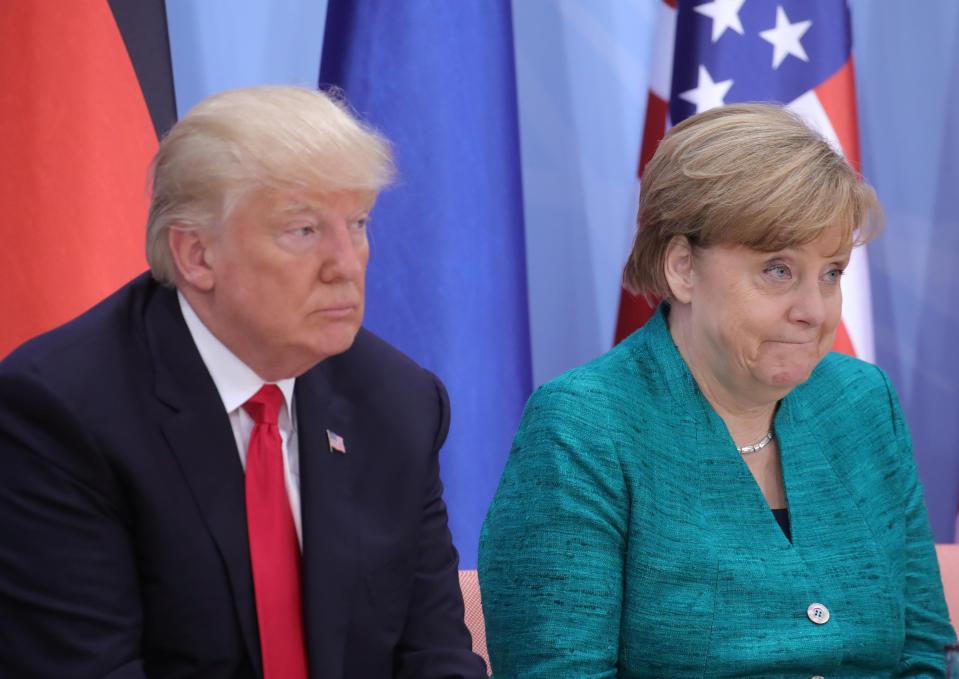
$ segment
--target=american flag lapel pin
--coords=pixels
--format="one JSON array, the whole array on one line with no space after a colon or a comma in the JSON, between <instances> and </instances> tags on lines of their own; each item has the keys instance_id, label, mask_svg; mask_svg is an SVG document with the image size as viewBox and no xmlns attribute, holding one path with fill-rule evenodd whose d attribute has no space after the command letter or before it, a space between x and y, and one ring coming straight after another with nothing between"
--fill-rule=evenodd
<instances>
[{"instance_id":1,"label":"american flag lapel pin","mask_svg":"<svg viewBox=\"0 0 959 679\"><path fill-rule=\"evenodd\" d=\"M330 452L338 452L342 454L346 454L346 446L343 438L332 430L327 429L326 431L328 439Z\"/></svg>"}]
</instances>

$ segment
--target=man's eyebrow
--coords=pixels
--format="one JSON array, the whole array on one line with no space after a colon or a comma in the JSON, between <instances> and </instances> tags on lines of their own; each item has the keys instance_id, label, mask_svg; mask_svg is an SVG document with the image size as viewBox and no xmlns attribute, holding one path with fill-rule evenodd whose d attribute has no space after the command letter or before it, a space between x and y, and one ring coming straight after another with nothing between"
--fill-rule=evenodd
<instances>
[{"instance_id":1,"label":"man's eyebrow","mask_svg":"<svg viewBox=\"0 0 959 679\"><path fill-rule=\"evenodd\" d=\"M315 206L296 200L292 200L280 208L281 212L316 212Z\"/></svg>"}]
</instances>

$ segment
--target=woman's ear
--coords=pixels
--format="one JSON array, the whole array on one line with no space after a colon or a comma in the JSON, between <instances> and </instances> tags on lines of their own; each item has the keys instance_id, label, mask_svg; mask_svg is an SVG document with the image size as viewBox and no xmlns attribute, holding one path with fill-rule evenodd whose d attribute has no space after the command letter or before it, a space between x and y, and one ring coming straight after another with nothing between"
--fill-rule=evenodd
<instances>
[{"instance_id":1,"label":"woman's ear","mask_svg":"<svg viewBox=\"0 0 959 679\"><path fill-rule=\"evenodd\" d=\"M677 302L685 304L691 301L694 282L693 271L693 257L692 246L687 237L683 235L677 235L672 237L667 246L664 265L665 278L672 297Z\"/></svg>"},{"instance_id":2,"label":"woman's ear","mask_svg":"<svg viewBox=\"0 0 959 679\"><path fill-rule=\"evenodd\" d=\"M213 262L212 236L207 228L186 227L172 225L168 232L168 243L176 265L178 282L182 281L199 290L206 292L213 289L215 280Z\"/></svg>"}]
</instances>

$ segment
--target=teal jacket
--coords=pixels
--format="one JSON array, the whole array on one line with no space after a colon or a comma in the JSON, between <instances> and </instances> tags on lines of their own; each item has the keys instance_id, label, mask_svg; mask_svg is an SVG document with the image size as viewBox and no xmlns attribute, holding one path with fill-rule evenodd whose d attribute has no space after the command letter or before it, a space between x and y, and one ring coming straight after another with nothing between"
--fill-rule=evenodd
<instances>
[{"instance_id":1,"label":"teal jacket","mask_svg":"<svg viewBox=\"0 0 959 679\"><path fill-rule=\"evenodd\" d=\"M829 354L806 381L783 399L774 419L794 541L787 541L721 420L700 392L670 336L662 308L649 323L607 354L544 385L530 398L480 537L479 572L490 657L496 679L587 677L943 677L943 646L953 639L920 484L912 457L910 436L892 385L879 367L839 354ZM808 613L814 603L830 612L825 624L814 623Z\"/></svg>"}]
</instances>

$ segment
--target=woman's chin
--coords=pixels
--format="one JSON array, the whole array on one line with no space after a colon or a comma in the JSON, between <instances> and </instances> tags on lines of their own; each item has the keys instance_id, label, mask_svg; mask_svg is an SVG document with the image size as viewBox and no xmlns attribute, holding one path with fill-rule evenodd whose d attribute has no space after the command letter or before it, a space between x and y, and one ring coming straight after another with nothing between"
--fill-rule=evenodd
<instances>
[{"instance_id":1,"label":"woman's chin","mask_svg":"<svg viewBox=\"0 0 959 679\"><path fill-rule=\"evenodd\" d=\"M791 389L805 382L809 377L815 365L805 365L786 368L780 368L770 373L764 381L772 387L786 389Z\"/></svg>"}]
</instances>

